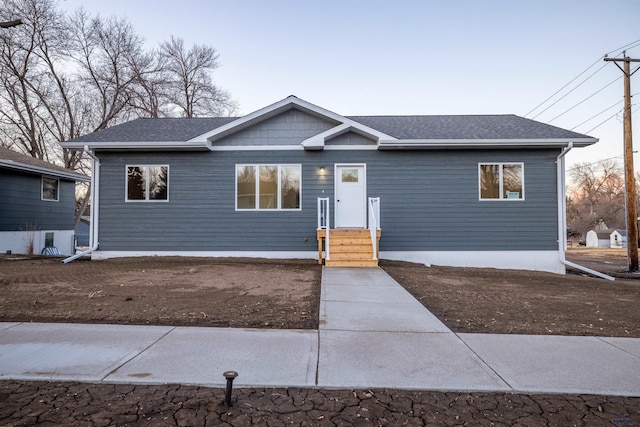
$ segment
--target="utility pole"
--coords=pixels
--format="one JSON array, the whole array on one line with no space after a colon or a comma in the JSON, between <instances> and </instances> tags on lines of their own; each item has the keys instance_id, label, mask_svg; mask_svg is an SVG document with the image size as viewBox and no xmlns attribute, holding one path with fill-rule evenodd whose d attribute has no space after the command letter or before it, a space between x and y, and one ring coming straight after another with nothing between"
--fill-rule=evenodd
<instances>
[{"instance_id":1,"label":"utility pole","mask_svg":"<svg viewBox=\"0 0 640 427\"><path fill-rule=\"evenodd\" d=\"M639 266L638 253L638 219L636 203L635 181L633 159L632 121L631 114L631 101L630 78L638 69L637 67L633 72L630 69L630 62L640 62L640 59L631 59L623 51L623 58L608 58L605 56L604 61L608 61L613 62L624 73L624 157L626 205L627 239L627 252L628 268L629 272L633 272L637 271ZM617 62L624 62L622 68Z\"/></svg>"}]
</instances>

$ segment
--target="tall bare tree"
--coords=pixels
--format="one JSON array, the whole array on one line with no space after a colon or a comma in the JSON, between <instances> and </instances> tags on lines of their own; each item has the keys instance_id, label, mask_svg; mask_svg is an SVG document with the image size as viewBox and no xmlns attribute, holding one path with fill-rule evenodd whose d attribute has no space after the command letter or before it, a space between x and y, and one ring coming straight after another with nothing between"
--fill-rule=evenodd
<instances>
[{"instance_id":1,"label":"tall bare tree","mask_svg":"<svg viewBox=\"0 0 640 427\"><path fill-rule=\"evenodd\" d=\"M88 163L82 153L63 150L58 143L143 115L151 117L171 116L228 115L236 108L228 94L213 84L212 73L219 65L216 49L198 44L187 50L182 39L172 38L157 50L145 51L143 40L125 19L93 17L81 9L70 15L60 13L55 0L4 0L0 12L0 21L9 21L20 18L25 25L0 29L0 145L13 148L26 154L81 172L88 173ZM89 201L86 197L78 205L77 217L83 213Z\"/></svg>"},{"instance_id":2,"label":"tall bare tree","mask_svg":"<svg viewBox=\"0 0 640 427\"><path fill-rule=\"evenodd\" d=\"M591 164L582 163L575 166L569 171L572 182L567 195L567 218L569 228L585 236L587 231L594 228L603 222L612 228L625 228L624 211L624 180L620 164L614 159Z\"/></svg>"},{"instance_id":3,"label":"tall bare tree","mask_svg":"<svg viewBox=\"0 0 640 427\"><path fill-rule=\"evenodd\" d=\"M229 95L212 83L212 73L218 66L218 56L214 48L196 45L187 50L182 39L173 38L154 51L145 51L142 39L125 19L93 17L81 9L69 16L58 12L55 0L5 0L0 13L0 22L20 17L25 24L9 29L0 29L0 144L15 148L34 157L61 164L75 170L84 171L86 167L82 154L63 150L57 142L71 139L143 115L153 117L169 116L228 115L235 107Z\"/></svg>"},{"instance_id":4,"label":"tall bare tree","mask_svg":"<svg viewBox=\"0 0 640 427\"><path fill-rule=\"evenodd\" d=\"M159 51L159 63L167 83L165 95L170 104L177 108L181 116L190 117L209 115L223 116L228 115L235 110L235 106L227 92L219 88L213 83L212 72L219 67L218 60L219 56L214 48L203 45L195 45L187 49L182 38L172 36L170 40L161 43Z\"/></svg>"}]
</instances>

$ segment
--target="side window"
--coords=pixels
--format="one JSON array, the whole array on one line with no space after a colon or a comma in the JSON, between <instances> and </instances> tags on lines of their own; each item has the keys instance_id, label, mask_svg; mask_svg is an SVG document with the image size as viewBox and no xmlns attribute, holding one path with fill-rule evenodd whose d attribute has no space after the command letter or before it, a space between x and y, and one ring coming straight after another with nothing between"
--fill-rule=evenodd
<instances>
[{"instance_id":1,"label":"side window","mask_svg":"<svg viewBox=\"0 0 640 427\"><path fill-rule=\"evenodd\" d=\"M479 196L480 200L524 200L524 167L523 163L481 163L479 166Z\"/></svg>"},{"instance_id":2,"label":"side window","mask_svg":"<svg viewBox=\"0 0 640 427\"><path fill-rule=\"evenodd\" d=\"M136 165L126 167L127 180L126 197L126 201L139 201L143 202L156 201L168 201L169 175L169 165Z\"/></svg>"},{"instance_id":3,"label":"side window","mask_svg":"<svg viewBox=\"0 0 640 427\"><path fill-rule=\"evenodd\" d=\"M256 165L236 165L236 210L300 210L301 190L301 165Z\"/></svg>"},{"instance_id":4,"label":"side window","mask_svg":"<svg viewBox=\"0 0 640 427\"><path fill-rule=\"evenodd\" d=\"M55 178L42 177L41 199L47 201L59 201L59 180Z\"/></svg>"}]
</instances>

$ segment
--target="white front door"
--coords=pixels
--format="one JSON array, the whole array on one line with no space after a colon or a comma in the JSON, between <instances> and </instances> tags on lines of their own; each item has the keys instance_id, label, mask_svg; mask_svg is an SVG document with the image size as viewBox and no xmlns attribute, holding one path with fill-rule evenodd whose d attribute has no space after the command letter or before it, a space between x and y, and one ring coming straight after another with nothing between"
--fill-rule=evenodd
<instances>
[{"instance_id":1,"label":"white front door","mask_svg":"<svg viewBox=\"0 0 640 427\"><path fill-rule=\"evenodd\" d=\"M366 224L366 170L365 165L336 165L335 176L335 224L336 228L365 228Z\"/></svg>"}]
</instances>

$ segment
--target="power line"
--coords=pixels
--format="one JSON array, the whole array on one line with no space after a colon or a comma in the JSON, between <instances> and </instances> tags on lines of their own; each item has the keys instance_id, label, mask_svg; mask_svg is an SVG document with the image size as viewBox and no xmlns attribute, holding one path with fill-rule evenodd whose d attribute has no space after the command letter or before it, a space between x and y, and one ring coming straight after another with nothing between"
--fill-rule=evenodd
<instances>
[{"instance_id":1,"label":"power line","mask_svg":"<svg viewBox=\"0 0 640 427\"><path fill-rule=\"evenodd\" d=\"M610 116L606 119L600 123L596 126L589 130L584 133L587 134L588 134L602 125L611 119L616 116L621 112L619 111L617 111L617 112Z\"/></svg>"},{"instance_id":2,"label":"power line","mask_svg":"<svg viewBox=\"0 0 640 427\"><path fill-rule=\"evenodd\" d=\"M588 163L583 163L575 165L570 168L567 169L567 171L572 171L584 166L589 166L605 162L610 160L622 158L624 156L622 155L612 157L603 159Z\"/></svg>"},{"instance_id":3,"label":"power line","mask_svg":"<svg viewBox=\"0 0 640 427\"><path fill-rule=\"evenodd\" d=\"M548 121L546 123L550 123L585 102L605 89L622 78L623 77L618 77L597 91L590 95L586 98L576 104Z\"/></svg>"},{"instance_id":4,"label":"power line","mask_svg":"<svg viewBox=\"0 0 640 427\"><path fill-rule=\"evenodd\" d=\"M619 101L618 101L612 105L606 108L600 112L589 118L577 125L570 129L572 131L584 124L592 120L610 109L622 103L623 101L621 100Z\"/></svg>"},{"instance_id":5,"label":"power line","mask_svg":"<svg viewBox=\"0 0 640 427\"><path fill-rule=\"evenodd\" d=\"M597 60L574 78L566 84L559 89L554 93L542 102L535 107L530 111L523 116L526 117L532 113L563 90L572 83L584 74L601 61L602 58L598 58Z\"/></svg>"},{"instance_id":6,"label":"power line","mask_svg":"<svg viewBox=\"0 0 640 427\"><path fill-rule=\"evenodd\" d=\"M603 57L599 57L597 60L571 80L531 110L524 115L524 117L527 117L558 94L559 93L578 79L592 68L601 61ZM626 48L631 49L640 45L640 39L639 39L606 53L605 56L609 55L613 53L618 53ZM545 110L534 117L534 119L544 112ZM599 68L602 69L603 67Z\"/></svg>"},{"instance_id":7,"label":"power line","mask_svg":"<svg viewBox=\"0 0 640 427\"><path fill-rule=\"evenodd\" d=\"M597 70L584 80L557 100L545 109L532 118L535 119L548 110L554 106L585 83L601 70L609 64L605 63L604 65L597 69ZM598 59L601 60L602 58Z\"/></svg>"}]
</instances>

